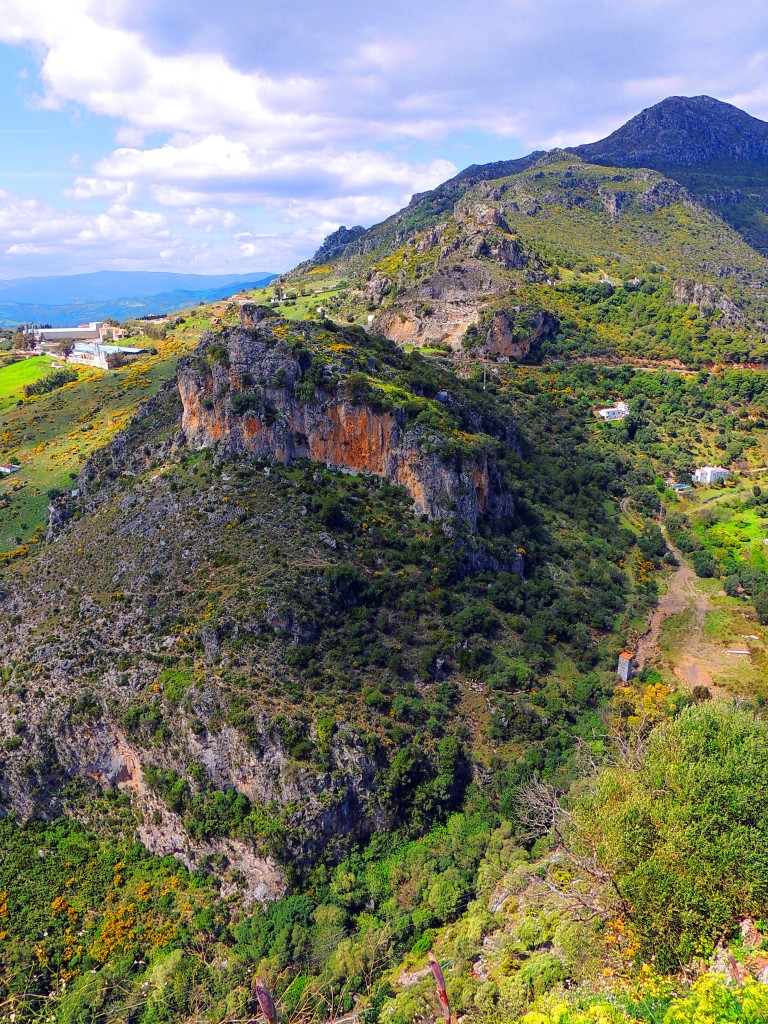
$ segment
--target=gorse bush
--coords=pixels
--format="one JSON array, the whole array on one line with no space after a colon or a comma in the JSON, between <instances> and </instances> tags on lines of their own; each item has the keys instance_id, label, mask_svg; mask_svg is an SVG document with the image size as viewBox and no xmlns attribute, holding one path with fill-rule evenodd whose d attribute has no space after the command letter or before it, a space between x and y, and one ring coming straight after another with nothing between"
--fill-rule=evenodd
<instances>
[{"instance_id":1,"label":"gorse bush","mask_svg":"<svg viewBox=\"0 0 768 1024\"><path fill-rule=\"evenodd\" d=\"M750 980L745 985L729 986L723 977L707 975L695 982L689 993L672 1001L668 1008L651 1019L659 1024L763 1024L768 1018L768 987ZM601 999L593 1000L587 1007L577 1008L560 998L550 1000L544 1007L531 1010L522 1017L520 1024L630 1024L637 1020L635 1015L612 1003Z\"/></svg>"}]
</instances>

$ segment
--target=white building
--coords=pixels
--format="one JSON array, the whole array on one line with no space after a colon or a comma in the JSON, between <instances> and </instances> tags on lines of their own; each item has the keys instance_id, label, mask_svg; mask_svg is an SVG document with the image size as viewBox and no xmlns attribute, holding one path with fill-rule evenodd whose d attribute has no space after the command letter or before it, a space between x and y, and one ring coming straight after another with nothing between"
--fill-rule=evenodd
<instances>
[{"instance_id":1,"label":"white building","mask_svg":"<svg viewBox=\"0 0 768 1024\"><path fill-rule=\"evenodd\" d=\"M81 324L76 327L27 328L25 332L44 347L52 346L65 341L82 342L103 342L124 337L126 333L125 329L108 325L103 322L98 321L85 324Z\"/></svg>"},{"instance_id":2,"label":"white building","mask_svg":"<svg viewBox=\"0 0 768 1024\"><path fill-rule=\"evenodd\" d=\"M617 420L625 418L629 413L629 407L626 402L620 401L613 407L597 410L597 414L604 420Z\"/></svg>"},{"instance_id":3,"label":"white building","mask_svg":"<svg viewBox=\"0 0 768 1024\"><path fill-rule=\"evenodd\" d=\"M701 484L710 484L718 481L727 479L730 475L730 471L722 467L716 466L705 466L696 469L693 474L693 482Z\"/></svg>"},{"instance_id":4,"label":"white building","mask_svg":"<svg viewBox=\"0 0 768 1024\"><path fill-rule=\"evenodd\" d=\"M91 366L106 370L115 369L140 356L147 353L148 349L131 346L105 345L95 342L91 344L85 343L76 343L73 350L67 358L67 362L85 366Z\"/></svg>"},{"instance_id":5,"label":"white building","mask_svg":"<svg viewBox=\"0 0 768 1024\"><path fill-rule=\"evenodd\" d=\"M631 652L624 652L619 655L617 670L617 674L624 682L628 682L632 678L633 670L633 664L634 654Z\"/></svg>"}]
</instances>

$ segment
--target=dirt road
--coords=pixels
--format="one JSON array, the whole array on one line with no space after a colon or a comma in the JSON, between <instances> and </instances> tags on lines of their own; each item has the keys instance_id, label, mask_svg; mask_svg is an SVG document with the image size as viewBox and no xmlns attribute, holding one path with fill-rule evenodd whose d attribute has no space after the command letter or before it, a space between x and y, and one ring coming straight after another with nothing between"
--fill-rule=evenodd
<instances>
[{"instance_id":1,"label":"dirt road","mask_svg":"<svg viewBox=\"0 0 768 1024\"><path fill-rule=\"evenodd\" d=\"M702 663L703 659L699 647L707 614L713 607L707 596L699 591L696 585L697 575L684 561L680 552L667 540L668 547L675 555L680 563L669 578L667 590L658 600L651 616L648 629L637 643L635 660L640 669L661 656L659 643L664 623L669 617L682 614L689 610L693 611L693 627L689 643L673 668L674 673L686 687L704 686L715 689L712 678Z\"/></svg>"}]
</instances>

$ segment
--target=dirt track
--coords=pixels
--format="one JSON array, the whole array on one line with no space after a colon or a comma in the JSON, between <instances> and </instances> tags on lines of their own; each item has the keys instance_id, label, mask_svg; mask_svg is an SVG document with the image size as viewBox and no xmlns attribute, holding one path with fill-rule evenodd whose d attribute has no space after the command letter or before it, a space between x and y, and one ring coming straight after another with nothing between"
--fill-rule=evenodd
<instances>
[{"instance_id":1,"label":"dirt track","mask_svg":"<svg viewBox=\"0 0 768 1024\"><path fill-rule=\"evenodd\" d=\"M674 553L680 563L669 579L667 590L658 600L652 613L648 629L637 643L635 659L639 669L660 657L661 653L659 642L664 623L669 617L693 610L695 627L690 638L690 643L673 668L674 673L686 687L705 686L715 690L711 676L701 662L707 659L704 651L700 650L703 630L707 614L713 607L706 595L700 593L696 585L697 578L694 572L684 561L680 552L667 541L669 547Z\"/></svg>"}]
</instances>

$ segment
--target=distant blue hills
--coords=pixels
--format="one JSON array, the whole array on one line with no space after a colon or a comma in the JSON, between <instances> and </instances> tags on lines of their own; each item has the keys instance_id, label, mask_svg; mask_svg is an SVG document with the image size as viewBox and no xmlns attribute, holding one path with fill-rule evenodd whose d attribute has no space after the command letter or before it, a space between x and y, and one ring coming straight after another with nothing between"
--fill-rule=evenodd
<instances>
[{"instance_id":1,"label":"distant blue hills","mask_svg":"<svg viewBox=\"0 0 768 1024\"><path fill-rule=\"evenodd\" d=\"M103 271L94 273L51 277L26 278L0 282L0 326L12 328L26 323L50 323L56 326L72 326L109 317L121 320L155 314L171 313L200 303L224 298L245 288L263 286L276 277L273 273L256 271L246 275L204 275L163 272L117 271Z\"/></svg>"}]
</instances>

